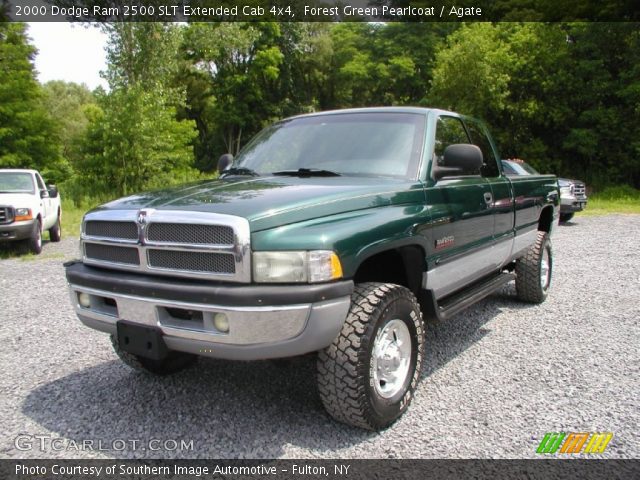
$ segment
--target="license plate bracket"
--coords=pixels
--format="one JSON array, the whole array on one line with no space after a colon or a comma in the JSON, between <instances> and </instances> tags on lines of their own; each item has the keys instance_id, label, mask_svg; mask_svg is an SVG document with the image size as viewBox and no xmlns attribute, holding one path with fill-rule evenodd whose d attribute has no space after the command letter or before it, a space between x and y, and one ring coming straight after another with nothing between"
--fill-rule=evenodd
<instances>
[{"instance_id":1,"label":"license plate bracket","mask_svg":"<svg viewBox=\"0 0 640 480\"><path fill-rule=\"evenodd\" d=\"M167 356L169 351L163 339L162 332L158 327L143 325L120 319L117 323L117 334L118 344L121 350L136 355L154 360L162 360Z\"/></svg>"}]
</instances>

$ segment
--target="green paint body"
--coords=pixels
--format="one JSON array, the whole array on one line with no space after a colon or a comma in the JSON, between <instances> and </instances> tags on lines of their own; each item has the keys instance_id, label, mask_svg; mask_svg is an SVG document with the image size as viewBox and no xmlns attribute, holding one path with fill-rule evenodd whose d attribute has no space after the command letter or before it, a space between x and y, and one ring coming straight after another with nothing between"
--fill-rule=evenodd
<instances>
[{"instance_id":1,"label":"green paint body","mask_svg":"<svg viewBox=\"0 0 640 480\"><path fill-rule=\"evenodd\" d=\"M436 123L439 115L465 117L437 110L413 108L356 109L351 112L407 112L425 116L425 135L418 176L413 179L355 176L301 178L280 176L238 177L199 182L131 196L105 204L97 209L138 209L145 208L219 213L239 216L248 219L251 230L251 248L255 251L280 250L333 250L339 255L346 279L353 277L361 263L371 256L383 251L409 245L419 246L424 253L426 270L439 262L514 235L516 231L534 228L545 205L557 208L557 201L550 200L549 194L558 190L556 177L551 175L532 176L525 179L489 178L474 176L435 180L431 176L431 166L434 153ZM441 250L436 248L436 241L446 236L454 236L454 243ZM495 204L490 207L483 201L483 194L491 192Z\"/></svg>"}]
</instances>

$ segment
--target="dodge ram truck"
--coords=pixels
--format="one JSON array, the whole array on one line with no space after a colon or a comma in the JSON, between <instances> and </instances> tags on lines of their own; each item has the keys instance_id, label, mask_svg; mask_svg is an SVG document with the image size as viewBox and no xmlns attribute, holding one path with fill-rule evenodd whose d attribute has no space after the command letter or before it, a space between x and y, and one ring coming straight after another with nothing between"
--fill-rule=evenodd
<instances>
[{"instance_id":1,"label":"dodge ram truck","mask_svg":"<svg viewBox=\"0 0 640 480\"><path fill-rule=\"evenodd\" d=\"M0 169L0 243L21 241L32 253L39 254L42 250L42 233L48 229L51 242L58 242L61 238L61 205L60 198L57 188L53 185L47 186L38 171L25 169Z\"/></svg>"},{"instance_id":2,"label":"dodge ram truck","mask_svg":"<svg viewBox=\"0 0 640 480\"><path fill-rule=\"evenodd\" d=\"M341 422L371 430L385 429L407 410L419 380L425 349L425 320L465 319L457 313L514 280L519 300L541 304L548 295L553 265L550 235L558 220L559 192L555 175L538 175L507 178L502 172L499 154L484 124L470 117L435 109L384 107L326 112L284 119L260 132L234 159L227 153L219 161L220 178L122 198L99 207L83 216L81 239L82 258L65 265L74 310L85 325L109 334L116 353L130 367L161 375L183 370L202 356L239 360L277 359L316 353L319 396L330 415Z\"/></svg>"}]
</instances>

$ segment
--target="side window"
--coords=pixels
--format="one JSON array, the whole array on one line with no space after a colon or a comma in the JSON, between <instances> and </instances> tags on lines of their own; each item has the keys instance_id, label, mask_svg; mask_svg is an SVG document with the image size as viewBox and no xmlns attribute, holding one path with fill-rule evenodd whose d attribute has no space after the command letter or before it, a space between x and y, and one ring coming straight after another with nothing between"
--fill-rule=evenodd
<instances>
[{"instance_id":1,"label":"side window","mask_svg":"<svg viewBox=\"0 0 640 480\"><path fill-rule=\"evenodd\" d=\"M516 175L517 173L513 167L507 162L502 161L502 168L505 175Z\"/></svg>"},{"instance_id":2,"label":"side window","mask_svg":"<svg viewBox=\"0 0 640 480\"><path fill-rule=\"evenodd\" d=\"M499 170L497 162L492 146L483 127L476 121L465 119L471 138L472 143L480 148L483 154L484 164L481 170L481 175L484 177L495 177L499 176Z\"/></svg>"},{"instance_id":3,"label":"side window","mask_svg":"<svg viewBox=\"0 0 640 480\"><path fill-rule=\"evenodd\" d=\"M449 145L456 144L470 144L468 136L460 119L453 117L441 116L438 120L436 129L434 153L436 158L434 159L438 165L441 165L444 157L444 151Z\"/></svg>"},{"instance_id":4,"label":"side window","mask_svg":"<svg viewBox=\"0 0 640 480\"><path fill-rule=\"evenodd\" d=\"M39 190L46 190L46 189L45 185L40 175L38 174L36 174L36 178L37 184Z\"/></svg>"}]
</instances>

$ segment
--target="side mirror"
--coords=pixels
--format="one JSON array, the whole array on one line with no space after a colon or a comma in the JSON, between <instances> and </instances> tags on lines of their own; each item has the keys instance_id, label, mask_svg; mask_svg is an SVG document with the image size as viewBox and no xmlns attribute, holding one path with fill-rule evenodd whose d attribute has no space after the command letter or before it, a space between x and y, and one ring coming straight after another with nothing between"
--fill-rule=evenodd
<instances>
[{"instance_id":1,"label":"side mirror","mask_svg":"<svg viewBox=\"0 0 640 480\"><path fill-rule=\"evenodd\" d=\"M444 156L442 164L434 165L433 175L436 180L447 176L468 175L479 174L481 168L483 164L483 157L482 152L478 146L469 144L452 144L447 147L444 152Z\"/></svg>"},{"instance_id":2,"label":"side mirror","mask_svg":"<svg viewBox=\"0 0 640 480\"><path fill-rule=\"evenodd\" d=\"M49 195L52 198L57 198L59 194L59 192L56 185L48 185L47 187Z\"/></svg>"},{"instance_id":3,"label":"side mirror","mask_svg":"<svg viewBox=\"0 0 640 480\"><path fill-rule=\"evenodd\" d=\"M41 199L48 198L49 196L49 192L45 189L41 189L40 192L40 197Z\"/></svg>"},{"instance_id":4,"label":"side mirror","mask_svg":"<svg viewBox=\"0 0 640 480\"><path fill-rule=\"evenodd\" d=\"M217 168L219 173L222 174L225 169L229 167L230 166L234 158L232 154L227 153L222 155L221 155L218 161L218 165Z\"/></svg>"}]
</instances>

